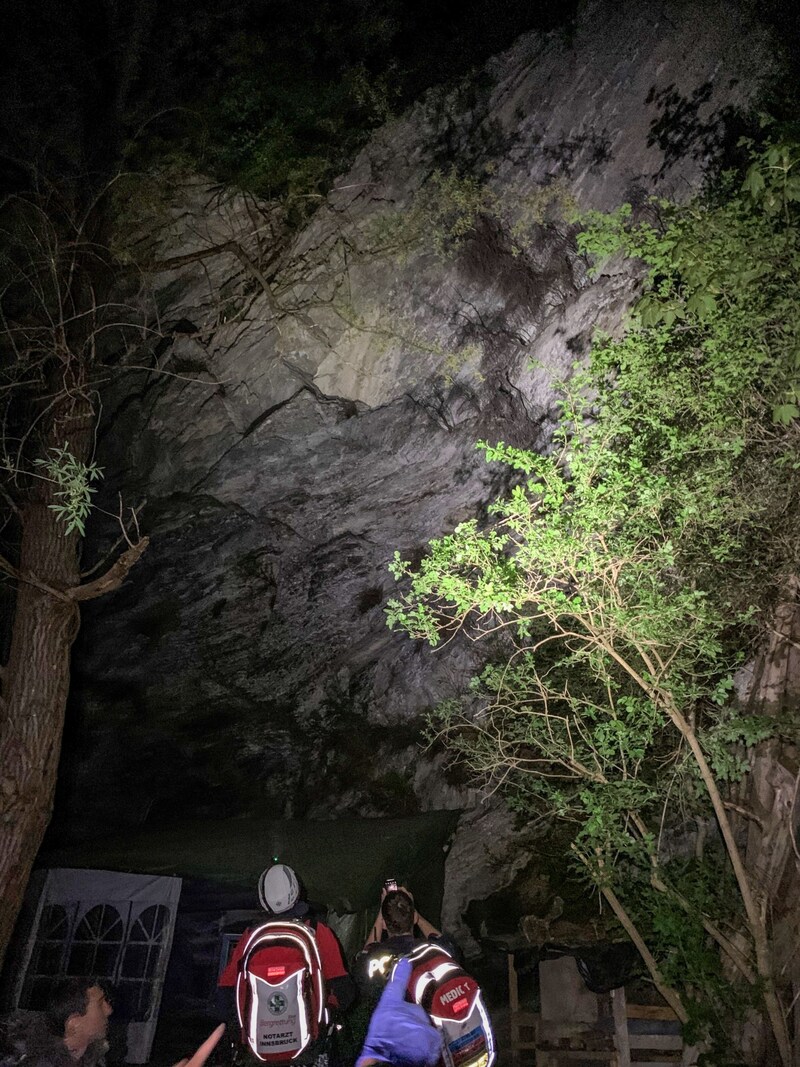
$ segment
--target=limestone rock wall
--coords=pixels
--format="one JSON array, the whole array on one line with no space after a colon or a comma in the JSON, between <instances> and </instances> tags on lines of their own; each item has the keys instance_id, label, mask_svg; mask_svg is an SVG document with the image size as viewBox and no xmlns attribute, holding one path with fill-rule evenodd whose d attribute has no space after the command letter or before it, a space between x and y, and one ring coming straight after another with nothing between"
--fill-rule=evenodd
<instances>
[{"instance_id":1,"label":"limestone rock wall","mask_svg":"<svg viewBox=\"0 0 800 1067\"><path fill-rule=\"evenodd\" d=\"M272 207L189 178L160 219L150 244L153 326L159 340L124 359L126 370L105 387L100 461L106 468L106 503L147 501L140 518L152 546L126 587L88 612L75 663L82 763L65 791L65 805L95 830L120 819L134 823L207 810L216 816L261 810L315 818L463 806L467 812L450 857L446 924L469 943L461 918L467 904L508 883L534 847L496 804L445 778L440 759L420 750L417 730L424 709L460 688L479 651L462 641L434 653L386 630L382 612L393 585L386 566L396 548L406 557L482 508L504 488L504 472L484 464L473 449L479 437L545 449L554 418L554 385L586 351L594 328L616 329L635 291L636 279L614 267L590 284L557 200L574 199L582 208L607 208L657 192L683 196L696 188L737 112L756 99L774 71L773 44L743 3L587 0L572 31L527 35L464 86L433 92L374 137L301 234L289 239ZM452 168L482 180L493 204L458 247L437 255L435 233L399 253L397 236L436 172ZM558 192L550 206L541 189Z\"/></svg>"}]
</instances>

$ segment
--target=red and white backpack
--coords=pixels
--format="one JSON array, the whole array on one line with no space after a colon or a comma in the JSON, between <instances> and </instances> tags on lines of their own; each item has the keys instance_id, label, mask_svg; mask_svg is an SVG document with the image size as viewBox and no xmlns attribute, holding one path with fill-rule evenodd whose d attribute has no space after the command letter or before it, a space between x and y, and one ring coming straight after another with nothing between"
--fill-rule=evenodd
<instances>
[{"instance_id":1,"label":"red and white backpack","mask_svg":"<svg viewBox=\"0 0 800 1067\"><path fill-rule=\"evenodd\" d=\"M413 967L408 986L408 998L421 1005L442 1033L444 1049L443 1056L445 1067L492 1067L496 1056L494 1034L478 983L439 945L427 943L415 948L409 955Z\"/></svg>"},{"instance_id":2,"label":"red and white backpack","mask_svg":"<svg viewBox=\"0 0 800 1067\"><path fill-rule=\"evenodd\" d=\"M236 984L236 1003L243 1044L263 1063L278 1065L290 1063L327 1037L328 1021L325 983L319 951L313 930L299 920L269 921L252 931L243 949Z\"/></svg>"}]
</instances>

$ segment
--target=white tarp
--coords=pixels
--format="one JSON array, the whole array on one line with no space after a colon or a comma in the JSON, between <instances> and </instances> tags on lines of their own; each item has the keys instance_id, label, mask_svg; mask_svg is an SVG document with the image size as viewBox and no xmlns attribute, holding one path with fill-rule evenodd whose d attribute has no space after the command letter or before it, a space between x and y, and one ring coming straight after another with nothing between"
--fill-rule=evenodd
<instances>
[{"instance_id":1,"label":"white tarp","mask_svg":"<svg viewBox=\"0 0 800 1067\"><path fill-rule=\"evenodd\" d=\"M47 903L79 901L83 903L122 903L129 902L144 907L154 903L170 904L177 907L181 886L181 878L94 870L59 868L48 871L43 894Z\"/></svg>"}]
</instances>

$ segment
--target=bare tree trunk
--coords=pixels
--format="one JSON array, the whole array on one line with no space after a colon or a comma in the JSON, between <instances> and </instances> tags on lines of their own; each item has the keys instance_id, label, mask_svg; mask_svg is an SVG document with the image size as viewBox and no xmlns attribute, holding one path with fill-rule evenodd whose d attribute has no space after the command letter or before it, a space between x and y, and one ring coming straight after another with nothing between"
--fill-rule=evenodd
<instances>
[{"instance_id":1,"label":"bare tree trunk","mask_svg":"<svg viewBox=\"0 0 800 1067\"><path fill-rule=\"evenodd\" d=\"M22 513L22 537L15 617L9 658L4 670L2 722L0 729L0 911L0 965L12 933L34 861L51 816L70 675L70 651L79 627L79 607L70 598L53 594L78 584L78 534L64 535L64 527L44 500L27 504Z\"/></svg>"},{"instance_id":2,"label":"bare tree trunk","mask_svg":"<svg viewBox=\"0 0 800 1067\"><path fill-rule=\"evenodd\" d=\"M17 206L29 237L15 253L19 258L17 282L30 296L31 306L19 322L3 323L5 349L16 355L19 397L9 422L9 409L4 410L3 433L14 428L19 471L10 466L7 473L12 492L3 493L19 524L19 559L14 563L0 556L0 568L18 582L9 658L2 674L2 699L0 703L0 965L4 958L34 862L51 817L70 680L70 655L80 624L79 602L102 595L119 586L148 545L146 537L131 545L101 577L80 585L80 535L66 532L66 525L53 506L69 504L70 477L44 476L49 461L66 453L84 471L90 458L96 417L90 376L97 363L97 339L113 305L115 327L125 326L119 305L104 303L115 276L104 224L102 197L97 210L71 216L70 209L35 196Z\"/></svg>"},{"instance_id":3,"label":"bare tree trunk","mask_svg":"<svg viewBox=\"0 0 800 1067\"><path fill-rule=\"evenodd\" d=\"M783 1067L791 1067L791 1044L787 1024L776 988L773 954L768 932L766 911L746 869L718 785L694 730L671 699L666 698L663 702L670 716L690 748L709 796L742 899L748 927L754 945L756 969L762 985L762 996Z\"/></svg>"},{"instance_id":4,"label":"bare tree trunk","mask_svg":"<svg viewBox=\"0 0 800 1067\"><path fill-rule=\"evenodd\" d=\"M764 899L751 880L734 833L734 829L718 785L696 733L693 725L684 715L670 692L650 683L645 676L633 667L606 638L594 633L595 642L612 656L655 704L662 707L690 749L698 771L707 791L742 900L748 929L754 948L756 969L761 985L761 994L780 1058L782 1067L793 1067L791 1041L786 1017L776 988L775 961L769 936L767 912ZM654 674L646 653L639 649L639 656L650 672Z\"/></svg>"},{"instance_id":5,"label":"bare tree trunk","mask_svg":"<svg viewBox=\"0 0 800 1067\"><path fill-rule=\"evenodd\" d=\"M792 1041L793 1064L800 1064L800 1032L795 975L800 974L797 959L797 938L800 927L800 855L795 838L798 779L796 743L772 738L757 745L751 756L751 773L746 779L742 810L747 813L744 862L757 894L761 910L769 919L769 936L779 994ZM783 596L777 605L771 633L755 663L746 704L755 715L778 716L795 712L800 704L800 582L795 575L786 580Z\"/></svg>"},{"instance_id":6,"label":"bare tree trunk","mask_svg":"<svg viewBox=\"0 0 800 1067\"><path fill-rule=\"evenodd\" d=\"M3 673L3 700L0 730L0 950L1 966L23 899L32 867L51 817L69 688L71 649L79 628L81 611L69 593L80 585L79 533L69 533L52 508L57 488L50 479L34 479L28 498L19 511L21 532L16 601L9 658ZM72 356L51 378L51 395L61 398L52 408L40 445L44 457L55 447L67 447L76 459L86 463L91 447L94 414L87 392L87 367L83 361Z\"/></svg>"}]
</instances>

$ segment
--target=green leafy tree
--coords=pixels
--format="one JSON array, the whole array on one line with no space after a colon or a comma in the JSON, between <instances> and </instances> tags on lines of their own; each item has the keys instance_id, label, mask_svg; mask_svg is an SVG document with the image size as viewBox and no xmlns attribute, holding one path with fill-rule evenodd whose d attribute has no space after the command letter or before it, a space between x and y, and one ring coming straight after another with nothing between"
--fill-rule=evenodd
<instances>
[{"instance_id":1,"label":"green leafy tree","mask_svg":"<svg viewBox=\"0 0 800 1067\"><path fill-rule=\"evenodd\" d=\"M487 461L507 463L518 475L512 493L492 506L488 525L470 521L436 542L416 569L396 556L392 570L406 590L389 604L389 623L435 645L462 629L491 641L491 661L464 700L445 704L433 717L434 731L479 774L504 790L522 814L547 808L573 823L572 856L594 881L641 952L653 980L691 1033L722 1042L731 1031L730 969L738 974L737 1011L747 1001L763 1005L782 1062L792 1061L786 1014L787 986L774 967L768 898L745 864L728 806L730 787L746 774L748 749L781 730L780 719L741 714L731 699L735 672L757 641L782 579L797 571L798 476L796 408L800 335L797 145L781 144L756 153L743 185L729 174L713 196L682 206L653 204L651 218L635 221L630 208L589 218L579 244L597 263L622 253L644 265L644 292L622 338L596 337L590 359L562 388L561 419L549 456L482 442ZM666 841L696 819L715 820L719 847L697 866L671 853Z\"/></svg>"}]
</instances>

